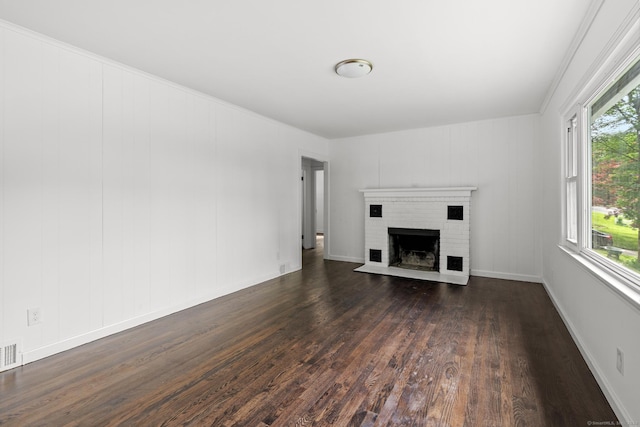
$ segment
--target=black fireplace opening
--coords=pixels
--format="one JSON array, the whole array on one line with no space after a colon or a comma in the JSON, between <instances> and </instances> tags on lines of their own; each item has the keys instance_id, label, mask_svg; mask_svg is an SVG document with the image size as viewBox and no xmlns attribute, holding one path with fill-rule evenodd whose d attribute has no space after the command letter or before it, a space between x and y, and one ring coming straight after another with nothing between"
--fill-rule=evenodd
<instances>
[{"instance_id":1,"label":"black fireplace opening","mask_svg":"<svg viewBox=\"0 0 640 427\"><path fill-rule=\"evenodd\" d=\"M439 251L440 231L427 229L388 228L389 242L389 266L426 271L439 271Z\"/></svg>"}]
</instances>

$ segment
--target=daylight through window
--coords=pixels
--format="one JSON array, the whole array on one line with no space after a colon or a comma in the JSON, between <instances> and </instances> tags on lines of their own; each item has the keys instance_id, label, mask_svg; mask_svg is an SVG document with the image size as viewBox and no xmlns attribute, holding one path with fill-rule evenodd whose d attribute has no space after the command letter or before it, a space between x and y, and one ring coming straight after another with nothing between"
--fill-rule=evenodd
<instances>
[{"instance_id":1,"label":"daylight through window","mask_svg":"<svg viewBox=\"0 0 640 427\"><path fill-rule=\"evenodd\" d=\"M590 105L589 112L590 170L590 218L584 218L591 223L591 243L585 245L601 257L608 260L640 277L640 255L639 251L640 227L640 58L636 58L636 62ZM570 239L569 228L566 239Z\"/></svg>"}]
</instances>

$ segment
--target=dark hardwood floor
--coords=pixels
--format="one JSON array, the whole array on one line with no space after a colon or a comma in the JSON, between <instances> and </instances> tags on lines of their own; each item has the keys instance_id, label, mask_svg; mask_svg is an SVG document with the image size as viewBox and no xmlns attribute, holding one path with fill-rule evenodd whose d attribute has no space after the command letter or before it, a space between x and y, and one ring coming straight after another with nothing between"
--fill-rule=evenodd
<instances>
[{"instance_id":1,"label":"dark hardwood floor","mask_svg":"<svg viewBox=\"0 0 640 427\"><path fill-rule=\"evenodd\" d=\"M332 425L341 426L587 426L589 421L617 421L613 413L542 286L538 284L472 277L467 287L354 273L355 264L322 260L320 248L304 252L304 269L78 348L0 374L0 424L25 426L180 425L246 426Z\"/></svg>"}]
</instances>

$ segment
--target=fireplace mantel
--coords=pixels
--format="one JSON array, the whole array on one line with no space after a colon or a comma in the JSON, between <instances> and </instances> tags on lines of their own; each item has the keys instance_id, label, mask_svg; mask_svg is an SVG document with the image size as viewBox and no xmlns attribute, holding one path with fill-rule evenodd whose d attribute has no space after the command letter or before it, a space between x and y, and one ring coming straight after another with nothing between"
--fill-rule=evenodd
<instances>
[{"instance_id":1,"label":"fireplace mantel","mask_svg":"<svg viewBox=\"0 0 640 427\"><path fill-rule=\"evenodd\" d=\"M406 188L386 188L364 189L358 190L367 197L471 197L471 192L478 189L475 187L435 187L431 188L410 187Z\"/></svg>"},{"instance_id":2,"label":"fireplace mantel","mask_svg":"<svg viewBox=\"0 0 640 427\"><path fill-rule=\"evenodd\" d=\"M471 194L477 187L466 186L462 187L443 187L421 188L417 187L399 188L384 188L362 189L365 201L365 264L355 271L466 285L468 281L470 268L470 206ZM438 230L440 234L438 271L423 271L397 267L390 265L389 232L391 228L402 228L418 230Z\"/></svg>"}]
</instances>

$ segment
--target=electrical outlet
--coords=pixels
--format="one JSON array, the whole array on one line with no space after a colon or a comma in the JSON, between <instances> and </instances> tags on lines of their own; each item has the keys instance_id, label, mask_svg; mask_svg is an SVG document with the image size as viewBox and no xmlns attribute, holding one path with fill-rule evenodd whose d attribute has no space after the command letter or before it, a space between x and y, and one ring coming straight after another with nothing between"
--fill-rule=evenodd
<instances>
[{"instance_id":1,"label":"electrical outlet","mask_svg":"<svg viewBox=\"0 0 640 427\"><path fill-rule=\"evenodd\" d=\"M31 326L39 324L42 322L42 316L41 309L39 308L32 308L27 310L28 319L28 326Z\"/></svg>"},{"instance_id":2,"label":"electrical outlet","mask_svg":"<svg viewBox=\"0 0 640 427\"><path fill-rule=\"evenodd\" d=\"M623 375L624 375L624 353L618 348L617 347L616 367L619 372Z\"/></svg>"}]
</instances>

